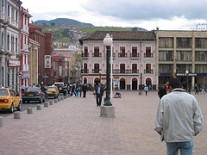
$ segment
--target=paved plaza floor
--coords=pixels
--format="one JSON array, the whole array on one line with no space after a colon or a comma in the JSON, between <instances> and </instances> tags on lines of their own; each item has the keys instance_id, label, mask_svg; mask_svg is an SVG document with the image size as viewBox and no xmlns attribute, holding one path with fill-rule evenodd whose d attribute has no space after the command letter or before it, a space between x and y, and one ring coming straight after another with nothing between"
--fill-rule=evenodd
<instances>
[{"instance_id":1,"label":"paved plaza floor","mask_svg":"<svg viewBox=\"0 0 207 155\"><path fill-rule=\"evenodd\" d=\"M100 117L100 107L96 107L95 99L91 92L87 92L86 98L82 98L73 96L63 100L48 107L44 107L40 110L33 109L33 114L29 114L25 111L21 113L21 119L14 119L13 115L3 118L3 127L0 127L0 154L3 155L165 155L166 153L165 142L161 142L158 134L154 130L154 124L156 112L159 101L156 91L148 93L148 96L142 95L134 91L123 91L121 99L112 98L112 103L115 108L115 118L106 118ZM201 95L196 95L204 117L204 123L203 130L199 135L195 137L195 155L207 155L207 126L205 122L207 118L207 94L203 94Z\"/></svg>"}]
</instances>

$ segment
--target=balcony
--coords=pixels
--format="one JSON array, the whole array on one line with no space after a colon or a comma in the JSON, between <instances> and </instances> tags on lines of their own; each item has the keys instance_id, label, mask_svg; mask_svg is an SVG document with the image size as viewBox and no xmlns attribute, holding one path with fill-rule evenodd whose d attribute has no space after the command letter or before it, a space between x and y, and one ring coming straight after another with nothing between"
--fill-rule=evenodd
<instances>
[{"instance_id":1,"label":"balcony","mask_svg":"<svg viewBox=\"0 0 207 155\"><path fill-rule=\"evenodd\" d=\"M127 57L127 53L118 53L118 57Z\"/></svg>"},{"instance_id":2,"label":"balcony","mask_svg":"<svg viewBox=\"0 0 207 155\"><path fill-rule=\"evenodd\" d=\"M146 70L145 68L144 73L145 74L153 74L154 73L153 70Z\"/></svg>"},{"instance_id":3,"label":"balcony","mask_svg":"<svg viewBox=\"0 0 207 155\"><path fill-rule=\"evenodd\" d=\"M89 72L89 70L87 69L81 69L81 73L84 74L88 74Z\"/></svg>"},{"instance_id":4,"label":"balcony","mask_svg":"<svg viewBox=\"0 0 207 155\"><path fill-rule=\"evenodd\" d=\"M133 60L138 60L139 56L139 53L130 53L130 58Z\"/></svg>"},{"instance_id":5,"label":"balcony","mask_svg":"<svg viewBox=\"0 0 207 155\"><path fill-rule=\"evenodd\" d=\"M102 54L100 53L92 53L92 57L102 57Z\"/></svg>"},{"instance_id":6,"label":"balcony","mask_svg":"<svg viewBox=\"0 0 207 155\"><path fill-rule=\"evenodd\" d=\"M100 70L102 69L92 69L92 73L100 73Z\"/></svg>"},{"instance_id":7,"label":"balcony","mask_svg":"<svg viewBox=\"0 0 207 155\"><path fill-rule=\"evenodd\" d=\"M81 57L82 55L82 60L88 60L89 54L90 53L82 53Z\"/></svg>"},{"instance_id":8,"label":"balcony","mask_svg":"<svg viewBox=\"0 0 207 155\"><path fill-rule=\"evenodd\" d=\"M120 69L122 70L118 69L113 69L113 74L117 75L122 74L128 74L137 75L139 72L139 70L129 69Z\"/></svg>"},{"instance_id":9,"label":"balcony","mask_svg":"<svg viewBox=\"0 0 207 155\"><path fill-rule=\"evenodd\" d=\"M147 58L153 58L153 53L144 53L144 57Z\"/></svg>"}]
</instances>

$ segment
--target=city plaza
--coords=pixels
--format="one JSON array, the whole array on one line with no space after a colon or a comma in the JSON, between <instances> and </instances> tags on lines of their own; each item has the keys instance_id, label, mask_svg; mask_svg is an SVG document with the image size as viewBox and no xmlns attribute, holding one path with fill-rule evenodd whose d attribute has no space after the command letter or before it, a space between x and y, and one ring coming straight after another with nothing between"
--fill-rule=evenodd
<instances>
[{"instance_id":1,"label":"city plaza","mask_svg":"<svg viewBox=\"0 0 207 155\"><path fill-rule=\"evenodd\" d=\"M154 130L154 124L156 112L159 101L157 91L150 91L147 96L145 94L139 95L139 91L121 91L122 98L112 98L111 101L115 109L115 118L110 118L100 117L100 107L96 106L95 100L93 92L87 92L86 98L72 96L53 104L48 107L43 107L42 110L37 110L33 107L33 114L27 114L26 111L21 112L21 119L14 119L13 115L3 118L3 125L0 129L0 145L1 155L46 155L50 154L51 155L165 155L166 151L165 142L161 142L158 134ZM198 94L196 97L201 108L204 119L203 130L199 135L195 137L195 155L207 155L207 126L205 122L207 115L207 107L206 100L207 94Z\"/></svg>"}]
</instances>

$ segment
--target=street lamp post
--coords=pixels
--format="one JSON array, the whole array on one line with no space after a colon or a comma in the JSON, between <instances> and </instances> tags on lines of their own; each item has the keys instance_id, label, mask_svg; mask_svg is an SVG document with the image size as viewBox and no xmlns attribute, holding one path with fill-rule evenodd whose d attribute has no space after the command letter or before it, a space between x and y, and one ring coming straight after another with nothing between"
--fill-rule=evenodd
<instances>
[{"instance_id":1,"label":"street lamp post","mask_svg":"<svg viewBox=\"0 0 207 155\"><path fill-rule=\"evenodd\" d=\"M186 90L188 93L188 89L189 88L188 84L189 86L188 81L189 72L190 71L186 70L185 73L187 77L187 86Z\"/></svg>"},{"instance_id":2,"label":"street lamp post","mask_svg":"<svg viewBox=\"0 0 207 155\"><path fill-rule=\"evenodd\" d=\"M105 105L101 106L101 112L100 116L103 117L115 117L115 109L112 105L111 101L110 100L110 71L111 70L110 67L110 59L109 61L110 57L111 47L113 43L113 38L107 33L103 41L103 42L106 47L106 96L104 100L104 104Z\"/></svg>"}]
</instances>

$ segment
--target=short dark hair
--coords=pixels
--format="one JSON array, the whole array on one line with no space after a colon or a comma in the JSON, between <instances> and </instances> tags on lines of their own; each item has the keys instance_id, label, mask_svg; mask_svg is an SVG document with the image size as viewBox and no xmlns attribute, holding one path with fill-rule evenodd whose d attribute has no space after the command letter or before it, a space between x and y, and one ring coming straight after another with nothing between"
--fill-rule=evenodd
<instances>
[{"instance_id":1,"label":"short dark hair","mask_svg":"<svg viewBox=\"0 0 207 155\"><path fill-rule=\"evenodd\" d=\"M175 78L174 78L170 80L169 85L170 86L174 89L175 88L182 88L182 85L179 79Z\"/></svg>"}]
</instances>

